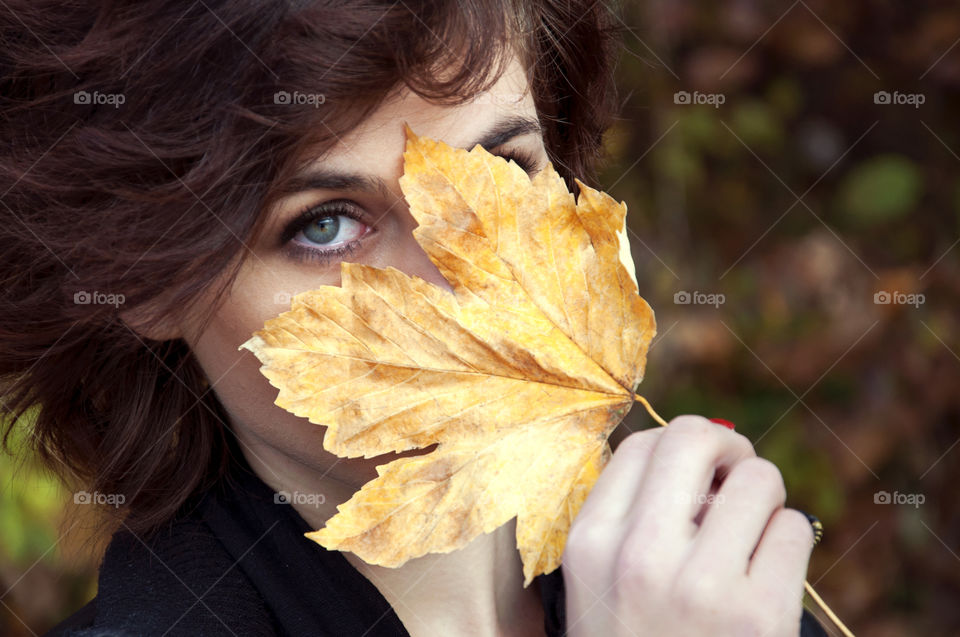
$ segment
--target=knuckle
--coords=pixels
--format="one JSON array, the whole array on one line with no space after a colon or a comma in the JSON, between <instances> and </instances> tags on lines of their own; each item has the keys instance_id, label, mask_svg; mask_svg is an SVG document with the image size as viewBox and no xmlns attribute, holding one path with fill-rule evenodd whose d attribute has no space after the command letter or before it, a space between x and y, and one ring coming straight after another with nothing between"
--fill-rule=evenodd
<instances>
[{"instance_id":1,"label":"knuckle","mask_svg":"<svg viewBox=\"0 0 960 637\"><path fill-rule=\"evenodd\" d=\"M654 557L655 552L647 545L633 541L627 541L621 546L617 556L614 568L614 581L619 582L618 587L623 589L630 594L647 593L659 587L658 582L662 579L663 570Z\"/></svg>"},{"instance_id":2,"label":"knuckle","mask_svg":"<svg viewBox=\"0 0 960 637\"><path fill-rule=\"evenodd\" d=\"M660 430L646 430L632 433L625 437L618 445L614 455L635 457L640 456L647 456L651 452L653 444L661 432Z\"/></svg>"},{"instance_id":3,"label":"knuckle","mask_svg":"<svg viewBox=\"0 0 960 637\"><path fill-rule=\"evenodd\" d=\"M671 420L667 429L667 435L671 435L670 431L675 435L693 436L700 437L707 437L717 432L718 426L705 418L693 415L678 416Z\"/></svg>"},{"instance_id":4,"label":"knuckle","mask_svg":"<svg viewBox=\"0 0 960 637\"><path fill-rule=\"evenodd\" d=\"M804 514L795 509L786 508L778 511L777 516L779 525L785 541L791 545L795 545L799 549L808 550L813 545L814 539L814 534L813 529L809 521Z\"/></svg>"},{"instance_id":5,"label":"knuckle","mask_svg":"<svg viewBox=\"0 0 960 637\"><path fill-rule=\"evenodd\" d=\"M734 444L740 447L741 452L745 458L757 457L755 448L752 442L744 435L738 432L729 432L728 430L727 434L730 435L735 442Z\"/></svg>"},{"instance_id":6,"label":"knuckle","mask_svg":"<svg viewBox=\"0 0 960 637\"><path fill-rule=\"evenodd\" d=\"M740 433L731 431L699 416L688 415L675 417L666 428L665 436L673 440L681 440L677 444L686 449L698 449L705 453L709 453L711 449L731 447L738 453L734 454L745 458L756 457L756 452L752 443L747 437Z\"/></svg>"},{"instance_id":7,"label":"knuckle","mask_svg":"<svg viewBox=\"0 0 960 637\"><path fill-rule=\"evenodd\" d=\"M720 581L702 570L695 572L691 570L687 570L678 577L676 591L677 602L681 611L687 613L696 613L703 609L715 609L728 603L729 585Z\"/></svg>"},{"instance_id":8,"label":"knuckle","mask_svg":"<svg viewBox=\"0 0 960 637\"><path fill-rule=\"evenodd\" d=\"M614 525L605 522L598 518L585 519L577 518L570 527L561 560L565 564L577 570L584 568L592 569L603 563L609 563L610 559L609 555L615 539Z\"/></svg>"},{"instance_id":9,"label":"knuckle","mask_svg":"<svg viewBox=\"0 0 960 637\"><path fill-rule=\"evenodd\" d=\"M678 417L672 421L665 431L662 444L666 449L681 451L704 457L715 454L723 440L722 433L729 431L700 417Z\"/></svg>"},{"instance_id":10,"label":"knuckle","mask_svg":"<svg viewBox=\"0 0 960 637\"><path fill-rule=\"evenodd\" d=\"M781 504L786 500L786 489L781 472L774 463L766 459L758 457L753 457L744 460L737 464L733 471L739 474L738 479L754 488L758 488L769 494L774 502Z\"/></svg>"}]
</instances>

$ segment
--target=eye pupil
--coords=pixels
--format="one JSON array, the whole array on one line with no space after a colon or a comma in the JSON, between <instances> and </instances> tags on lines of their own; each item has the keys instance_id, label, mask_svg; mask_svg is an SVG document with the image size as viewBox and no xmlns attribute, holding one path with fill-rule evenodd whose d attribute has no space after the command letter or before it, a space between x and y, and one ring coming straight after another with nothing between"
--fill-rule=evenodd
<instances>
[{"instance_id":1,"label":"eye pupil","mask_svg":"<svg viewBox=\"0 0 960 637\"><path fill-rule=\"evenodd\" d=\"M311 242L323 244L332 241L338 234L340 225L339 216L327 216L315 220L306 226L303 231L305 237Z\"/></svg>"}]
</instances>

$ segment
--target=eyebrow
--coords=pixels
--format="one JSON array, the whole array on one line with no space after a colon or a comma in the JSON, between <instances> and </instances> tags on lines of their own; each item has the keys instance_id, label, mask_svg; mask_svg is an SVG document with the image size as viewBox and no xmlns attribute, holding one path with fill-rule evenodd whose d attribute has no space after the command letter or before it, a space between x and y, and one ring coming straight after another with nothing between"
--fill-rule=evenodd
<instances>
[{"instance_id":1,"label":"eyebrow","mask_svg":"<svg viewBox=\"0 0 960 637\"><path fill-rule=\"evenodd\" d=\"M283 189L283 194L290 194L311 190L351 190L388 195L390 191L385 181L381 178L359 173L347 173L319 167L290 179ZM477 145L489 150L502 145L516 137L533 133L541 134L542 130L538 121L533 118L515 115L503 119L496 123L476 141L468 145L465 149L471 149Z\"/></svg>"}]
</instances>

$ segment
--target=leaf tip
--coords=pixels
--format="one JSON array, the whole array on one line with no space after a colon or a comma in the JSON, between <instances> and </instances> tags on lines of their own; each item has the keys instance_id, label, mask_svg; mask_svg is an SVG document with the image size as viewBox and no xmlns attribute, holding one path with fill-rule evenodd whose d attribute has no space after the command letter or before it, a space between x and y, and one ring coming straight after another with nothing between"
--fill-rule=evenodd
<instances>
[{"instance_id":1,"label":"leaf tip","mask_svg":"<svg viewBox=\"0 0 960 637\"><path fill-rule=\"evenodd\" d=\"M409 125L405 121L403 125L405 137L408 143L412 142L416 142L419 138L413 131Z\"/></svg>"},{"instance_id":2,"label":"leaf tip","mask_svg":"<svg viewBox=\"0 0 960 637\"><path fill-rule=\"evenodd\" d=\"M240 345L237 349L239 350L246 349L255 354L257 353L260 348L262 342L262 338L256 332L251 337Z\"/></svg>"},{"instance_id":3,"label":"leaf tip","mask_svg":"<svg viewBox=\"0 0 960 637\"><path fill-rule=\"evenodd\" d=\"M312 541L327 550L339 550L337 541L333 541L324 533L324 529L321 529L303 533L304 537Z\"/></svg>"}]
</instances>

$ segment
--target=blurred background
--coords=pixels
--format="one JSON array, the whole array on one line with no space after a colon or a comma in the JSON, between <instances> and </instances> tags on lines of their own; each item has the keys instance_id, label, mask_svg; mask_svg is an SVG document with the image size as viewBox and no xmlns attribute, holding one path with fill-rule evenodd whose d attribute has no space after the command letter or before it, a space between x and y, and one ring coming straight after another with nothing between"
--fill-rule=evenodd
<instances>
[{"instance_id":1,"label":"blurred background","mask_svg":"<svg viewBox=\"0 0 960 637\"><path fill-rule=\"evenodd\" d=\"M625 37L619 72L624 109L608 138L609 161L600 184L626 203L640 290L656 312L658 328L641 391L665 418L689 412L729 419L783 470L789 505L818 515L826 527L823 541L814 551L807 579L858 636L960 635L960 318L960 30L960 6L956 2L828 1L767 2L662 0L627 3L622 17ZM633 410L618 434L652 425L640 407Z\"/></svg>"},{"instance_id":2,"label":"blurred background","mask_svg":"<svg viewBox=\"0 0 960 637\"><path fill-rule=\"evenodd\" d=\"M960 635L960 509L955 486L960 480L960 182L960 5L954 2L728 0L715 2L633 0L620 10L624 37L618 73L624 110L606 139L609 156L600 185L630 207L629 222L641 293L656 311L658 328L641 391L665 418L691 412L729 419L781 468L788 485L788 505L819 515L827 531L814 553L807 579L858 636ZM83 525L72 499L29 461L0 456L0 635L39 635L94 595L97 558L84 543ZM652 425L639 407L628 416L616 437Z\"/></svg>"}]
</instances>

